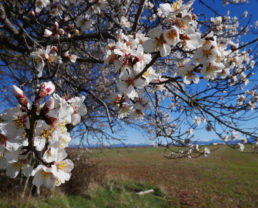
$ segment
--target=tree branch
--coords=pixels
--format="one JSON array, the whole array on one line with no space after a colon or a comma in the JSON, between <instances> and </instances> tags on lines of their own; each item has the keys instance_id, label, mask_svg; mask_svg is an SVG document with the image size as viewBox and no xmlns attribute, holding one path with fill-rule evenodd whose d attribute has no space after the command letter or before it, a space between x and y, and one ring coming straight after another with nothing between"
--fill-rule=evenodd
<instances>
[{"instance_id":1,"label":"tree branch","mask_svg":"<svg viewBox=\"0 0 258 208\"><path fill-rule=\"evenodd\" d=\"M141 0L139 4L139 6L138 10L136 14L134 23L132 27L132 32L135 32L137 27L138 22L141 15L142 11L144 7L145 0Z\"/></svg>"}]
</instances>

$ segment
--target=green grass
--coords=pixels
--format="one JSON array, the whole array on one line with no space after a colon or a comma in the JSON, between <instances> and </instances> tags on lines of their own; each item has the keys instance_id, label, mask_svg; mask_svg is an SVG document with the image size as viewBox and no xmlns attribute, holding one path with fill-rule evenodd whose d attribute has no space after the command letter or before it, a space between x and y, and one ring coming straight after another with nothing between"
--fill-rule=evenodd
<instances>
[{"instance_id":1,"label":"green grass","mask_svg":"<svg viewBox=\"0 0 258 208\"><path fill-rule=\"evenodd\" d=\"M170 208L169 201L168 203L167 197L160 189L154 186L144 183L140 183L129 181L123 181L111 180L103 186L98 188L94 191L86 195L71 195L67 196L61 195L53 196L49 198L40 200L32 199L26 202L17 202L19 201L12 202L8 202L0 201L0 207L9 208L19 207L20 208L47 208L52 207L83 208L87 207L88 208L150 208L148 207L157 208ZM153 188L155 192L140 196L136 193L143 190L148 190Z\"/></svg>"}]
</instances>

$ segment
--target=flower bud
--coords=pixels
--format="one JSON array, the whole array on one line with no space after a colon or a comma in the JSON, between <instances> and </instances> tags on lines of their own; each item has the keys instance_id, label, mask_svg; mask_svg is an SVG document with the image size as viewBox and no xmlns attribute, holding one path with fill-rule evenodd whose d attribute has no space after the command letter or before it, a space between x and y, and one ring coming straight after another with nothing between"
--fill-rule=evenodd
<instances>
[{"instance_id":1,"label":"flower bud","mask_svg":"<svg viewBox=\"0 0 258 208\"><path fill-rule=\"evenodd\" d=\"M55 127L58 120L58 118L51 117L49 116L45 116L44 121L49 125L53 127Z\"/></svg>"},{"instance_id":2,"label":"flower bud","mask_svg":"<svg viewBox=\"0 0 258 208\"><path fill-rule=\"evenodd\" d=\"M58 48L56 46L52 46L51 51L58 53L56 52L58 52Z\"/></svg>"},{"instance_id":3,"label":"flower bud","mask_svg":"<svg viewBox=\"0 0 258 208\"><path fill-rule=\"evenodd\" d=\"M48 112L54 108L54 103L55 105L54 100L53 98L50 98L45 104L41 110L40 114L42 115L46 115Z\"/></svg>"},{"instance_id":4,"label":"flower bud","mask_svg":"<svg viewBox=\"0 0 258 208\"><path fill-rule=\"evenodd\" d=\"M24 92L18 87L14 85L13 86L13 93L15 96L17 98L21 96L24 96Z\"/></svg>"},{"instance_id":5,"label":"flower bud","mask_svg":"<svg viewBox=\"0 0 258 208\"><path fill-rule=\"evenodd\" d=\"M74 32L75 35L78 35L80 33L79 30L75 29Z\"/></svg>"},{"instance_id":6,"label":"flower bud","mask_svg":"<svg viewBox=\"0 0 258 208\"><path fill-rule=\"evenodd\" d=\"M13 86L13 93L17 99L20 105L22 105L22 106L27 108L27 106L28 102L26 97L24 93L21 89L14 85Z\"/></svg>"}]
</instances>

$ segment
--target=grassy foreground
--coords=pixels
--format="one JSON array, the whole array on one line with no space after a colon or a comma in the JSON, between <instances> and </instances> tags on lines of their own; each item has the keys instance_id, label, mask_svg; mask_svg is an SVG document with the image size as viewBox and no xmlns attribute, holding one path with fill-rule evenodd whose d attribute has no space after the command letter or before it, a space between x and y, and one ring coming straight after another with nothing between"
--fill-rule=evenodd
<instances>
[{"instance_id":1,"label":"grassy foreground","mask_svg":"<svg viewBox=\"0 0 258 208\"><path fill-rule=\"evenodd\" d=\"M0 207L7 208L12 208L16 207L23 208L47 208L51 207L56 208L69 208L73 207L78 208L129 208L147 208L151 207L156 208L170 208L169 203L165 194L160 191L157 187L142 183L138 183L129 181L121 181L111 180L101 187L99 187L94 191L86 195L62 195L60 194L52 196L46 199L39 199L31 198L26 200L20 201L0 201ZM140 196L136 193L143 190L148 190L152 188L155 192Z\"/></svg>"}]
</instances>

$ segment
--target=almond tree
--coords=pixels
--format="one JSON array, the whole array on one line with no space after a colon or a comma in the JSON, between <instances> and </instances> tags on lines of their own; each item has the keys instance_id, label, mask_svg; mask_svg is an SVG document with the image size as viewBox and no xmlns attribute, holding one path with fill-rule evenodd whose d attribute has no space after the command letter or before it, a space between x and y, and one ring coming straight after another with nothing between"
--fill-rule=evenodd
<instances>
[{"instance_id":1,"label":"almond tree","mask_svg":"<svg viewBox=\"0 0 258 208\"><path fill-rule=\"evenodd\" d=\"M252 151L257 151L257 127L243 128L243 123L252 120L257 122L257 75L256 56L257 38L241 43L243 37L255 32L257 25L251 25L252 20L245 11L242 18L250 18L243 27L238 17L223 16L205 1L198 2L207 8L207 14L196 13L193 7L194 1L114 0L21 0L19 1L1 1L0 6L1 78L2 100L3 106L14 106L16 102L13 98L17 98L19 106L5 111L1 116L0 134L1 148L0 167L7 170L6 174L12 177L18 176L20 169L25 176L34 176L33 183L37 187L44 185L51 188L68 180L73 166L71 161L67 159L64 149L70 140L70 132L75 136L81 136L82 140L93 139L104 140L117 139L112 133L121 128L122 123L143 128L154 140L167 139L167 147L171 144L181 147L176 151L172 149L167 158L195 157L210 154L209 147L202 148L192 142L195 131L201 128L214 132L225 142L241 138L241 142L230 146L245 152L245 142L254 144ZM247 1L233 1L224 1L224 4L245 4ZM13 86L14 97L10 96L10 83L20 87ZM47 99L55 90L56 94ZM30 158L36 161L28 163ZM211 12L215 17L209 17Z\"/></svg>"}]
</instances>

